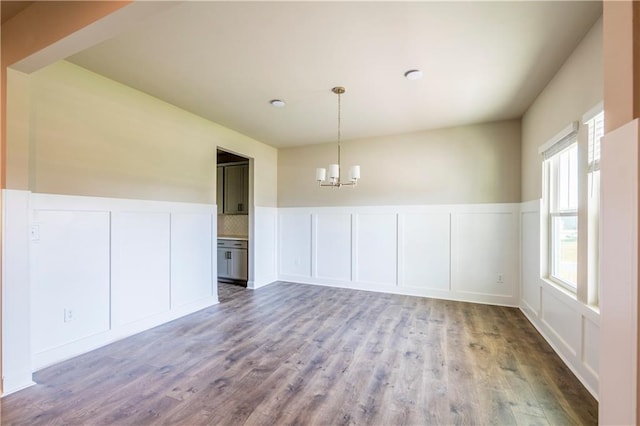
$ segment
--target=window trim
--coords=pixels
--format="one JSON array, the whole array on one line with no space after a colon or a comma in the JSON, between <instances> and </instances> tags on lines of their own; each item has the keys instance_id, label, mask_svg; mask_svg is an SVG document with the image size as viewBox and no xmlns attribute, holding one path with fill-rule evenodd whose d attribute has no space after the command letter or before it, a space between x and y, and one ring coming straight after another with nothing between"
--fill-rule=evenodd
<instances>
[{"instance_id":1,"label":"window trim","mask_svg":"<svg viewBox=\"0 0 640 426\"><path fill-rule=\"evenodd\" d=\"M582 234L584 241L581 246L583 265L580 270L582 287L580 296L580 300L588 306L597 310L600 303L601 283L600 276L601 236L601 230L599 170L600 158L589 161L589 153L592 143L595 152L595 141L591 138L596 136L595 127L592 132L591 126L596 119L601 119L604 127L605 116L603 102L599 102L582 116L582 122L585 128L585 158L583 166L585 170L584 175L584 188L581 195L584 197L583 210L580 215L583 220ZM602 135L605 131L601 126Z\"/></svg>"}]
</instances>

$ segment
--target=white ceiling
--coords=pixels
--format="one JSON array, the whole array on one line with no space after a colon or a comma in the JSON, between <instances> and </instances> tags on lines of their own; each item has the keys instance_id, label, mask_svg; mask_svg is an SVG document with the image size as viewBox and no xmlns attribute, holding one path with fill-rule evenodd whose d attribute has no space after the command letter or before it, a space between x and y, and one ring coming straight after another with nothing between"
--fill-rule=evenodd
<instances>
[{"instance_id":1,"label":"white ceiling","mask_svg":"<svg viewBox=\"0 0 640 426\"><path fill-rule=\"evenodd\" d=\"M602 2L399 2L261 2L184 2L159 13L129 31L68 58L72 62L271 145L281 147L335 141L337 100L330 88L339 84L347 88L342 98L342 140L404 133L520 117L602 13ZM423 70L424 79L412 82L402 77L405 71L416 68ZM280 109L270 106L269 99L284 99L288 106Z\"/></svg>"}]
</instances>

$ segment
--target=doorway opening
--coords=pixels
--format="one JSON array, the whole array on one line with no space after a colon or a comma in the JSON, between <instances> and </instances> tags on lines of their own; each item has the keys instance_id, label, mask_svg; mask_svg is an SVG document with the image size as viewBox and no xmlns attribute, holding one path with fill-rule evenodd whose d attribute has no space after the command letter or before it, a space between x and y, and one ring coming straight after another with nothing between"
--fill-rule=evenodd
<instances>
[{"instance_id":1,"label":"doorway opening","mask_svg":"<svg viewBox=\"0 0 640 426\"><path fill-rule=\"evenodd\" d=\"M217 171L216 178L217 230L217 271L218 281L246 287L251 280L250 273L250 262L252 258L250 254L250 237L253 214L252 191L252 160L244 156L218 148L216 162Z\"/></svg>"}]
</instances>

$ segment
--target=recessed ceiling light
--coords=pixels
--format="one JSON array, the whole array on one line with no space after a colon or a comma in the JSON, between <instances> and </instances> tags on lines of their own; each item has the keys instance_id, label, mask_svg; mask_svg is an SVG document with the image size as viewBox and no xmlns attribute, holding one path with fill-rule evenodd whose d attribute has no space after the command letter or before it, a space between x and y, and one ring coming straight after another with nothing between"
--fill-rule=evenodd
<instances>
[{"instance_id":1,"label":"recessed ceiling light","mask_svg":"<svg viewBox=\"0 0 640 426\"><path fill-rule=\"evenodd\" d=\"M270 101L270 104L275 107L280 108L284 107L286 105L285 102L279 99L274 99Z\"/></svg>"},{"instance_id":2,"label":"recessed ceiling light","mask_svg":"<svg viewBox=\"0 0 640 426\"><path fill-rule=\"evenodd\" d=\"M404 73L404 76L409 80L417 80L422 78L424 76L423 75L422 71L413 69L415 70L410 70Z\"/></svg>"}]
</instances>

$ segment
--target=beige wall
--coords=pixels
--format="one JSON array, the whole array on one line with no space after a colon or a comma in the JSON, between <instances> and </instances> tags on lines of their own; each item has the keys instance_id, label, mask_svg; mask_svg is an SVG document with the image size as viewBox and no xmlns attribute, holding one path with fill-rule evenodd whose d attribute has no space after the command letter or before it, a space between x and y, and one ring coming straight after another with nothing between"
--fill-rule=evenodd
<instances>
[{"instance_id":1,"label":"beige wall","mask_svg":"<svg viewBox=\"0 0 640 426\"><path fill-rule=\"evenodd\" d=\"M520 120L505 121L394 136L344 142L342 146L342 163L345 170L352 164L360 164L362 179L356 189L347 187L339 189L319 188L314 180L316 167L327 167L329 163L335 162L336 144L326 144L280 149L278 157L278 205L282 207L301 206L382 205L408 205L431 204L520 202Z\"/></svg>"},{"instance_id":2,"label":"beige wall","mask_svg":"<svg viewBox=\"0 0 640 426\"><path fill-rule=\"evenodd\" d=\"M254 204L260 206L276 206L277 151L273 148L130 88L64 61L60 61L28 76L12 73L9 80L8 104L14 129L7 136L8 187L12 189L29 189L33 192L206 203L215 203L216 146L253 158L255 179Z\"/></svg>"},{"instance_id":3,"label":"beige wall","mask_svg":"<svg viewBox=\"0 0 640 426\"><path fill-rule=\"evenodd\" d=\"M11 106L7 110L6 115L7 119L6 134L7 141L11 141L6 146L5 170L7 188L14 189L28 189L29 183L29 125L30 107L29 84L29 76L20 72L7 68L7 103Z\"/></svg>"},{"instance_id":4,"label":"beige wall","mask_svg":"<svg viewBox=\"0 0 640 426\"><path fill-rule=\"evenodd\" d=\"M583 114L603 100L603 65L602 42L602 20L600 18L566 61L562 67L526 112L522 120L522 201L528 201L541 198L541 157L537 149L573 121L581 120Z\"/></svg>"},{"instance_id":5,"label":"beige wall","mask_svg":"<svg viewBox=\"0 0 640 426\"><path fill-rule=\"evenodd\" d=\"M131 5L132 1L117 1L79 1L34 2L19 13L1 25L1 42L0 55L1 59L0 110L1 121L0 166L0 183L3 189L6 183L6 171L5 167L7 114L7 67L36 53L65 38L70 34L78 31L122 8ZM103 36L108 32L104 27L100 31ZM68 42L73 38L69 37Z\"/></svg>"}]
</instances>

